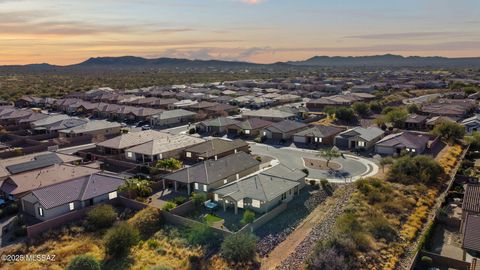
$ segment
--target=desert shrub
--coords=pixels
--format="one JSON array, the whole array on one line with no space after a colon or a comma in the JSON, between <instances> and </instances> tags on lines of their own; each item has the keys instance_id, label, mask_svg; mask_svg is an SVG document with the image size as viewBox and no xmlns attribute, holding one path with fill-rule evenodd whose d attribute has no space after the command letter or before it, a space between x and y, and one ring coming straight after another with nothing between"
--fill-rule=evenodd
<instances>
[{"instance_id":1,"label":"desert shrub","mask_svg":"<svg viewBox=\"0 0 480 270\"><path fill-rule=\"evenodd\" d=\"M87 214L87 220L88 228L91 229L101 229L109 227L115 222L117 218L117 214L114 208L110 205L106 204L102 204L102 205L97 206L90 210Z\"/></svg>"},{"instance_id":2,"label":"desert shrub","mask_svg":"<svg viewBox=\"0 0 480 270\"><path fill-rule=\"evenodd\" d=\"M444 122L437 124L433 130L432 133L438 136L439 136L446 141L450 143L463 139L464 136L466 131L464 126L458 123L449 121L444 121Z\"/></svg>"},{"instance_id":3,"label":"desert shrub","mask_svg":"<svg viewBox=\"0 0 480 270\"><path fill-rule=\"evenodd\" d=\"M202 268L202 258L198 256L194 255L190 255L188 258L189 265L188 270L201 270Z\"/></svg>"},{"instance_id":4,"label":"desert shrub","mask_svg":"<svg viewBox=\"0 0 480 270\"><path fill-rule=\"evenodd\" d=\"M173 202L169 201L167 202L166 202L162 209L163 211L167 211L168 212L175 208L176 207L178 206Z\"/></svg>"},{"instance_id":5,"label":"desert shrub","mask_svg":"<svg viewBox=\"0 0 480 270\"><path fill-rule=\"evenodd\" d=\"M83 254L77 256L72 259L68 265L67 264L66 270L100 270L100 264L96 258L90 255L88 255Z\"/></svg>"},{"instance_id":6,"label":"desert shrub","mask_svg":"<svg viewBox=\"0 0 480 270\"><path fill-rule=\"evenodd\" d=\"M200 225L196 225L189 229L187 236L187 240L191 245L210 246L214 244L218 238L216 237L218 237L212 228L205 224L198 224Z\"/></svg>"},{"instance_id":7,"label":"desert shrub","mask_svg":"<svg viewBox=\"0 0 480 270\"><path fill-rule=\"evenodd\" d=\"M179 196L175 197L173 201L174 201L175 204L180 205L186 202L187 200L187 198L183 196Z\"/></svg>"},{"instance_id":8,"label":"desert shrub","mask_svg":"<svg viewBox=\"0 0 480 270\"><path fill-rule=\"evenodd\" d=\"M333 193L333 188L329 181L326 179L321 179L320 181L320 185L327 195L332 195Z\"/></svg>"},{"instance_id":9,"label":"desert shrub","mask_svg":"<svg viewBox=\"0 0 480 270\"><path fill-rule=\"evenodd\" d=\"M199 192L201 193L197 193L193 194L192 199L193 203L198 207L202 206L205 201L207 201L207 195L205 193Z\"/></svg>"},{"instance_id":10,"label":"desert shrub","mask_svg":"<svg viewBox=\"0 0 480 270\"><path fill-rule=\"evenodd\" d=\"M421 258L421 262L422 266L426 269L432 267L433 265L433 261L431 257L426 256L422 256Z\"/></svg>"},{"instance_id":11,"label":"desert shrub","mask_svg":"<svg viewBox=\"0 0 480 270\"><path fill-rule=\"evenodd\" d=\"M131 247L138 243L140 236L139 230L131 225L125 222L123 222L109 229L106 233L104 237L105 246L106 254L114 257L123 256L127 255L130 251Z\"/></svg>"},{"instance_id":12,"label":"desert shrub","mask_svg":"<svg viewBox=\"0 0 480 270\"><path fill-rule=\"evenodd\" d=\"M259 156L258 155L255 159L260 162L262 162L262 158Z\"/></svg>"},{"instance_id":13,"label":"desert shrub","mask_svg":"<svg viewBox=\"0 0 480 270\"><path fill-rule=\"evenodd\" d=\"M382 239L382 238L388 241L394 241L397 237L397 233L395 229L389 223L385 218L378 215L373 217L369 218L369 223L368 227L369 230L376 239Z\"/></svg>"},{"instance_id":14,"label":"desert shrub","mask_svg":"<svg viewBox=\"0 0 480 270\"><path fill-rule=\"evenodd\" d=\"M304 173L308 176L309 174L309 170L305 168L303 168L302 171Z\"/></svg>"},{"instance_id":15,"label":"desert shrub","mask_svg":"<svg viewBox=\"0 0 480 270\"><path fill-rule=\"evenodd\" d=\"M134 215L128 222L133 226L138 229L142 237L147 237L153 234L160 229L163 223L163 219L162 214L160 209L155 208L151 207L147 207Z\"/></svg>"},{"instance_id":16,"label":"desert shrub","mask_svg":"<svg viewBox=\"0 0 480 270\"><path fill-rule=\"evenodd\" d=\"M241 224L247 224L252 223L255 219L255 213L248 209L244 211L242 221L241 219Z\"/></svg>"},{"instance_id":17,"label":"desert shrub","mask_svg":"<svg viewBox=\"0 0 480 270\"><path fill-rule=\"evenodd\" d=\"M188 132L190 134L195 134L196 133L196 129L194 128L190 128Z\"/></svg>"},{"instance_id":18,"label":"desert shrub","mask_svg":"<svg viewBox=\"0 0 480 270\"><path fill-rule=\"evenodd\" d=\"M319 251L314 252L307 261L307 269L312 270L322 269L327 270L340 270L349 269L347 261L344 255L339 253L333 248L326 248L326 249Z\"/></svg>"},{"instance_id":19,"label":"desert shrub","mask_svg":"<svg viewBox=\"0 0 480 270\"><path fill-rule=\"evenodd\" d=\"M256 244L257 238L251 234L240 233L236 234L233 234L225 238L221 246L221 254L223 258L230 262L246 262L251 261L255 259L256 248Z\"/></svg>"}]
</instances>

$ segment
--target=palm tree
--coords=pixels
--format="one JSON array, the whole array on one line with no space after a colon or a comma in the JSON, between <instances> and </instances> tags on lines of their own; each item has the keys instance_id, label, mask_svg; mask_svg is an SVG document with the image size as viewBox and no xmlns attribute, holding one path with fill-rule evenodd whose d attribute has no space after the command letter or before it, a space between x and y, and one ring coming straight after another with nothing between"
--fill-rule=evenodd
<instances>
[{"instance_id":1,"label":"palm tree","mask_svg":"<svg viewBox=\"0 0 480 270\"><path fill-rule=\"evenodd\" d=\"M340 157L342 155L338 148L334 146L330 149L321 150L317 155L318 156L320 156L326 159L327 163L326 164L327 167L329 167L329 163L332 159Z\"/></svg>"},{"instance_id":2,"label":"palm tree","mask_svg":"<svg viewBox=\"0 0 480 270\"><path fill-rule=\"evenodd\" d=\"M135 178L131 178L125 180L124 184L121 185L118 190L121 192L127 192L129 198L135 199L137 196L144 197L148 196L152 192L152 188L150 186L150 182L146 180Z\"/></svg>"}]
</instances>

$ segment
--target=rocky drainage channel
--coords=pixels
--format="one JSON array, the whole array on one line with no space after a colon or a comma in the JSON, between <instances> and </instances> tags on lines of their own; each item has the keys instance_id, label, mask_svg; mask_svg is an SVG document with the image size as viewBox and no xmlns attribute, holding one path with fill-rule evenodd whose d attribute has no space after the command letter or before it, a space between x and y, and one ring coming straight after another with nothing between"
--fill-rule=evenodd
<instances>
[{"instance_id":1,"label":"rocky drainage channel","mask_svg":"<svg viewBox=\"0 0 480 270\"><path fill-rule=\"evenodd\" d=\"M308 257L311 253L317 242L323 239L329 238L335 223L336 218L344 212L344 207L347 203L350 197L354 190L354 185L348 185L346 189L342 195L338 200L332 207L328 212L324 219L316 226L314 228L296 248L294 252L287 257L277 269L282 270L301 269L304 263Z\"/></svg>"}]
</instances>

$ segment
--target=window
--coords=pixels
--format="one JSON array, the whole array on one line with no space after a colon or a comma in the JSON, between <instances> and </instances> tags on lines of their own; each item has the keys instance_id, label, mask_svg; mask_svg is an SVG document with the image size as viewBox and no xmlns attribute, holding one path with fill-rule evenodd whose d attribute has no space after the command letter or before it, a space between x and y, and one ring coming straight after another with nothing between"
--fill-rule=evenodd
<instances>
[{"instance_id":1,"label":"window","mask_svg":"<svg viewBox=\"0 0 480 270\"><path fill-rule=\"evenodd\" d=\"M248 135L250 134L250 129L249 131L248 129L243 132Z\"/></svg>"},{"instance_id":2,"label":"window","mask_svg":"<svg viewBox=\"0 0 480 270\"><path fill-rule=\"evenodd\" d=\"M238 181L239 177L239 174L236 174L236 178Z\"/></svg>"},{"instance_id":3,"label":"window","mask_svg":"<svg viewBox=\"0 0 480 270\"><path fill-rule=\"evenodd\" d=\"M203 191L206 192L207 192L207 185L203 185Z\"/></svg>"},{"instance_id":4,"label":"window","mask_svg":"<svg viewBox=\"0 0 480 270\"><path fill-rule=\"evenodd\" d=\"M198 183L194 183L194 189L198 190L199 188Z\"/></svg>"},{"instance_id":5,"label":"window","mask_svg":"<svg viewBox=\"0 0 480 270\"><path fill-rule=\"evenodd\" d=\"M260 208L260 201L258 200L252 199L252 207L259 208Z\"/></svg>"},{"instance_id":6,"label":"window","mask_svg":"<svg viewBox=\"0 0 480 270\"><path fill-rule=\"evenodd\" d=\"M267 134L267 132L265 130L263 133L263 136L266 136Z\"/></svg>"},{"instance_id":7,"label":"window","mask_svg":"<svg viewBox=\"0 0 480 270\"><path fill-rule=\"evenodd\" d=\"M223 182L224 184L228 183L228 180L226 179L225 178Z\"/></svg>"},{"instance_id":8,"label":"window","mask_svg":"<svg viewBox=\"0 0 480 270\"><path fill-rule=\"evenodd\" d=\"M218 201L219 197L218 198L218 194L214 194L214 201Z\"/></svg>"},{"instance_id":9,"label":"window","mask_svg":"<svg viewBox=\"0 0 480 270\"><path fill-rule=\"evenodd\" d=\"M234 153L237 153L237 149L234 149Z\"/></svg>"},{"instance_id":10,"label":"window","mask_svg":"<svg viewBox=\"0 0 480 270\"><path fill-rule=\"evenodd\" d=\"M110 192L108 195L109 200L116 198L117 198L117 191L113 191L115 192Z\"/></svg>"},{"instance_id":11,"label":"window","mask_svg":"<svg viewBox=\"0 0 480 270\"><path fill-rule=\"evenodd\" d=\"M415 149L411 149L411 152L414 153L417 151Z\"/></svg>"},{"instance_id":12,"label":"window","mask_svg":"<svg viewBox=\"0 0 480 270\"><path fill-rule=\"evenodd\" d=\"M283 193L281 196L281 200L285 200L287 196L287 193Z\"/></svg>"},{"instance_id":13,"label":"window","mask_svg":"<svg viewBox=\"0 0 480 270\"><path fill-rule=\"evenodd\" d=\"M73 211L75 207L73 202L72 202L70 203L69 204L69 210L72 211Z\"/></svg>"},{"instance_id":14,"label":"window","mask_svg":"<svg viewBox=\"0 0 480 270\"><path fill-rule=\"evenodd\" d=\"M186 156L187 158L191 158L192 154L191 156L191 152L186 152Z\"/></svg>"},{"instance_id":15,"label":"window","mask_svg":"<svg viewBox=\"0 0 480 270\"><path fill-rule=\"evenodd\" d=\"M365 147L365 142L363 141L358 141L358 146L361 147Z\"/></svg>"},{"instance_id":16,"label":"window","mask_svg":"<svg viewBox=\"0 0 480 270\"><path fill-rule=\"evenodd\" d=\"M44 215L44 213L43 208L39 207L38 210L38 212L39 216L43 217Z\"/></svg>"},{"instance_id":17,"label":"window","mask_svg":"<svg viewBox=\"0 0 480 270\"><path fill-rule=\"evenodd\" d=\"M133 157L133 153L131 152L127 152L127 156L128 158L132 158Z\"/></svg>"},{"instance_id":18,"label":"window","mask_svg":"<svg viewBox=\"0 0 480 270\"><path fill-rule=\"evenodd\" d=\"M323 142L322 138L319 137L318 140L318 142L322 143Z\"/></svg>"}]
</instances>

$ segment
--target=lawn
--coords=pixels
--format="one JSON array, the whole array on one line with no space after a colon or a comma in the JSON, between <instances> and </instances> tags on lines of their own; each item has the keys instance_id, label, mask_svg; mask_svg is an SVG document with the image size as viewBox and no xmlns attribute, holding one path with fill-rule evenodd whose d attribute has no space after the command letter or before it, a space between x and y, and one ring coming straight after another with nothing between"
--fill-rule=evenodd
<instances>
[{"instance_id":1,"label":"lawn","mask_svg":"<svg viewBox=\"0 0 480 270\"><path fill-rule=\"evenodd\" d=\"M217 216L211 214L207 214L204 218L205 222L210 226L212 226L214 223L218 222L223 221L223 219Z\"/></svg>"}]
</instances>

